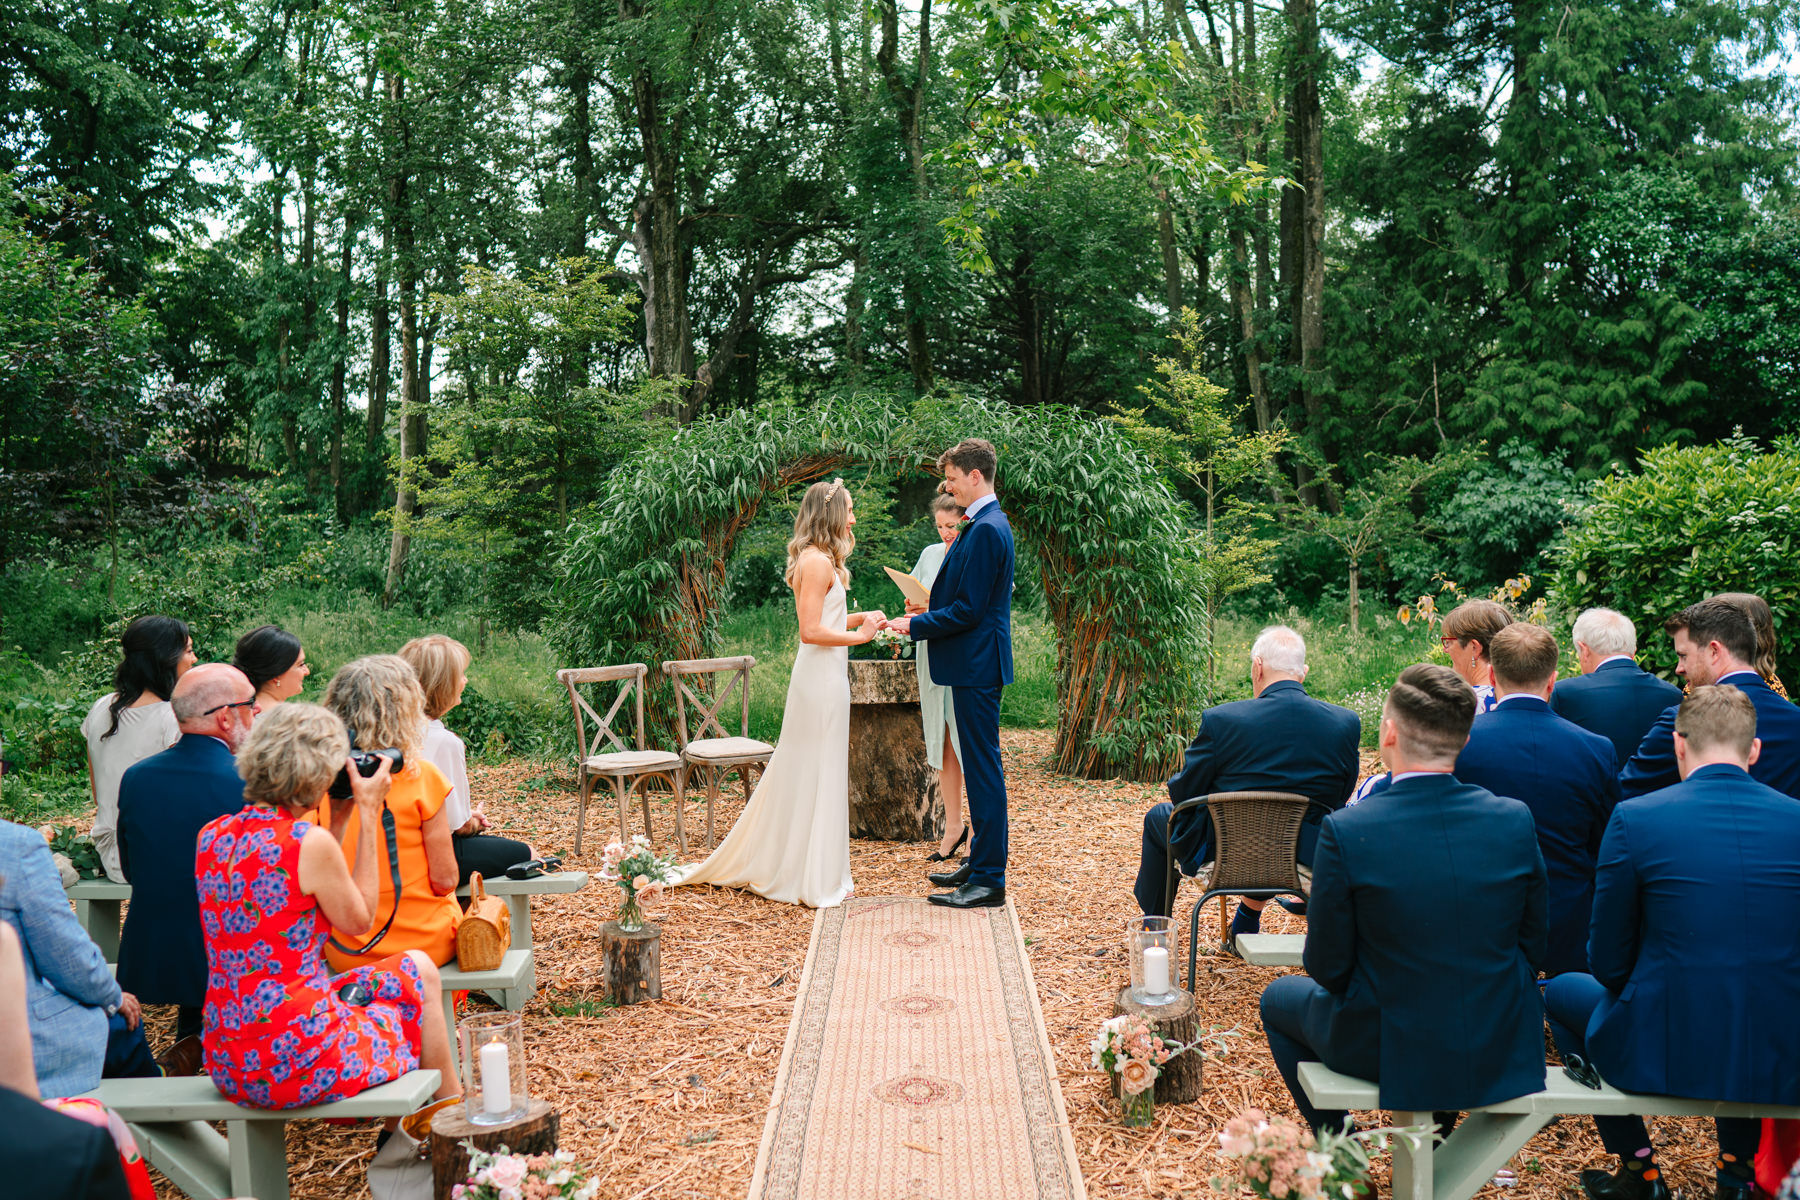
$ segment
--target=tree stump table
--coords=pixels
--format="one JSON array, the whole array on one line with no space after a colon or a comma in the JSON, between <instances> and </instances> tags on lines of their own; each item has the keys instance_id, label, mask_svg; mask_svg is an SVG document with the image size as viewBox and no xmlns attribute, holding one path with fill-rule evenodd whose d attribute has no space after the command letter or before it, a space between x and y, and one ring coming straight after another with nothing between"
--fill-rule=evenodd
<instances>
[{"instance_id":1,"label":"tree stump table","mask_svg":"<svg viewBox=\"0 0 1800 1200\"><path fill-rule=\"evenodd\" d=\"M1143 1019L1153 1032L1168 1041L1190 1046L1197 1038L1197 1009L1192 993L1180 989L1174 1002L1155 1006L1142 1005L1129 997L1130 988L1120 990L1115 1000L1115 1016L1128 1014ZM1203 1091L1203 1054L1197 1049L1174 1056L1163 1068L1155 1083L1154 1099L1158 1105L1187 1103L1198 1099ZM1116 1097L1120 1091L1117 1073L1111 1078L1111 1090Z\"/></svg>"},{"instance_id":2,"label":"tree stump table","mask_svg":"<svg viewBox=\"0 0 1800 1200\"><path fill-rule=\"evenodd\" d=\"M461 1103L448 1106L433 1116L430 1139L434 1197L438 1200L449 1200L456 1185L466 1183L469 1170L469 1151L462 1145L466 1140L483 1152L497 1152L502 1146L510 1153L531 1155L553 1153L558 1149L559 1115L547 1100L533 1098L525 1115L513 1121L497 1125L476 1124L466 1120Z\"/></svg>"},{"instance_id":3,"label":"tree stump table","mask_svg":"<svg viewBox=\"0 0 1800 1200\"><path fill-rule=\"evenodd\" d=\"M849 737L850 832L851 836L896 841L935 841L943 836L944 812L937 771L930 767L926 756L916 666L913 660L850 660L849 667L851 702Z\"/></svg>"},{"instance_id":4,"label":"tree stump table","mask_svg":"<svg viewBox=\"0 0 1800 1200\"><path fill-rule=\"evenodd\" d=\"M660 925L646 922L640 929L628 932L621 929L615 920L602 925L601 936L603 945L604 979L609 998L621 1006L660 998Z\"/></svg>"}]
</instances>

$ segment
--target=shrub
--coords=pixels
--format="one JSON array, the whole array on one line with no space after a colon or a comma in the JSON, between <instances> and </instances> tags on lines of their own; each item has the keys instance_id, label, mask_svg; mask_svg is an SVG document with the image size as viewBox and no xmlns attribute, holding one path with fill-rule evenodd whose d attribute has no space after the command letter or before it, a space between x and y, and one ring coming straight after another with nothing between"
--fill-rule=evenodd
<instances>
[{"instance_id":1,"label":"shrub","mask_svg":"<svg viewBox=\"0 0 1800 1200\"><path fill-rule=\"evenodd\" d=\"M1675 658L1670 640L1660 635L1661 621L1689 604L1721 591L1747 591L1761 595L1773 609L1779 659L1795 653L1797 628L1788 618L1800 601L1800 440L1783 437L1766 450L1740 433L1713 445L1686 448L1666 447L1646 453L1636 474L1614 473L1597 482L1592 504L1566 535L1553 588L1553 600L1571 618L1582 608L1601 605L1619 610L1637 623L1646 665L1672 676Z\"/></svg>"}]
</instances>

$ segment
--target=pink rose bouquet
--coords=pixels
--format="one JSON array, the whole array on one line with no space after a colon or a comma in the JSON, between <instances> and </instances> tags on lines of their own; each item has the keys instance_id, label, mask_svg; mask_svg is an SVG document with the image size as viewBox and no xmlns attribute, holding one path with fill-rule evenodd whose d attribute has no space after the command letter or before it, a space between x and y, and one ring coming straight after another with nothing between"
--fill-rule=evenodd
<instances>
[{"instance_id":1,"label":"pink rose bouquet","mask_svg":"<svg viewBox=\"0 0 1800 1200\"><path fill-rule=\"evenodd\" d=\"M621 928L628 932L643 928L643 907L663 899L666 888L675 878L676 863L672 856L659 855L652 849L648 837L635 834L629 847L617 841L610 843L603 852L600 877L619 886L626 896L616 919Z\"/></svg>"},{"instance_id":2,"label":"pink rose bouquet","mask_svg":"<svg viewBox=\"0 0 1800 1200\"><path fill-rule=\"evenodd\" d=\"M522 1155L484 1152L470 1147L469 1171L464 1183L455 1185L451 1192L452 1200L594 1200L600 1181L588 1178L586 1169L575 1164L573 1154L564 1150L551 1155Z\"/></svg>"},{"instance_id":3,"label":"pink rose bouquet","mask_svg":"<svg viewBox=\"0 0 1800 1200\"><path fill-rule=\"evenodd\" d=\"M1346 1134L1327 1132L1317 1136L1287 1118L1272 1117L1252 1106L1230 1120L1219 1135L1220 1154L1236 1163L1236 1174L1228 1179L1212 1179L1213 1188L1229 1194L1244 1188L1265 1200L1358 1200L1373 1193L1366 1181L1371 1162L1370 1147L1385 1149L1391 1136L1415 1137L1432 1136L1430 1130L1409 1128L1381 1128Z\"/></svg>"},{"instance_id":4,"label":"pink rose bouquet","mask_svg":"<svg viewBox=\"0 0 1800 1200\"><path fill-rule=\"evenodd\" d=\"M1140 1017L1121 1015L1104 1022L1091 1043L1092 1062L1095 1069L1117 1076L1125 1124L1132 1126L1148 1125L1153 1113L1153 1085L1161 1070L1174 1056L1190 1048L1169 1042L1153 1032Z\"/></svg>"}]
</instances>

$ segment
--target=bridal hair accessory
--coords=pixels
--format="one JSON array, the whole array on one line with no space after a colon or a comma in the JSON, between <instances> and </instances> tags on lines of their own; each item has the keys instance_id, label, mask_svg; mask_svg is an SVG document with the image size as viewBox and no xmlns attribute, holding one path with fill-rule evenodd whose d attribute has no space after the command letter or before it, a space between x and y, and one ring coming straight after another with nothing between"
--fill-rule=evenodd
<instances>
[{"instance_id":1,"label":"bridal hair accessory","mask_svg":"<svg viewBox=\"0 0 1800 1200\"><path fill-rule=\"evenodd\" d=\"M829 503L835 496L837 492L843 483L841 477L832 481L827 490L824 496L824 502Z\"/></svg>"}]
</instances>

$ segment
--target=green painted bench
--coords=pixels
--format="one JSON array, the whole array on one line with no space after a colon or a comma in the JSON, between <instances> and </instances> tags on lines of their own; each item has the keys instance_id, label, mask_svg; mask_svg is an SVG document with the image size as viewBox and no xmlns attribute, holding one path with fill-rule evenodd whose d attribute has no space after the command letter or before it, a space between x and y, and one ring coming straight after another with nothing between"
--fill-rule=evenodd
<instances>
[{"instance_id":1,"label":"green painted bench","mask_svg":"<svg viewBox=\"0 0 1800 1200\"><path fill-rule=\"evenodd\" d=\"M1468 1200L1540 1130L1558 1115L1628 1115L1701 1117L1800 1118L1800 1107L1730 1103L1624 1093L1608 1085L1594 1090L1576 1082L1552 1063L1542 1091L1467 1112L1446 1140L1434 1147L1429 1138L1398 1138L1391 1144L1393 1200ZM1301 1085L1312 1102L1321 1108L1366 1111L1380 1109L1378 1084L1337 1073L1318 1062L1302 1062L1298 1072ZM1396 1126L1431 1126L1432 1113L1394 1112L1391 1117Z\"/></svg>"},{"instance_id":2,"label":"green painted bench","mask_svg":"<svg viewBox=\"0 0 1800 1200\"><path fill-rule=\"evenodd\" d=\"M131 896L131 885L102 878L95 880L82 880L65 888L67 896L74 901L78 921L100 948L107 962L116 964L118 956L123 905Z\"/></svg>"},{"instance_id":3,"label":"green painted bench","mask_svg":"<svg viewBox=\"0 0 1800 1200\"><path fill-rule=\"evenodd\" d=\"M505 995L521 996L528 1000L531 993L530 977L533 969L533 954L530 950L512 949L506 952L499 967L490 971L464 971L455 962L439 968L442 989L441 998L447 1028L450 1036L452 1061L459 1063L454 1006L454 992L458 990L479 991L486 993L498 1001ZM523 999L517 1007L523 1007Z\"/></svg>"},{"instance_id":4,"label":"green painted bench","mask_svg":"<svg viewBox=\"0 0 1800 1200\"><path fill-rule=\"evenodd\" d=\"M1235 947L1238 954L1245 962L1255 965L1288 967L1301 965L1305 941L1305 934L1240 934L1235 940Z\"/></svg>"},{"instance_id":5,"label":"green painted bench","mask_svg":"<svg viewBox=\"0 0 1800 1200\"><path fill-rule=\"evenodd\" d=\"M276 1111L244 1108L223 1097L206 1076L107 1080L86 1096L102 1101L130 1126L146 1159L192 1200L222 1200L227 1197L254 1197L258 1200L288 1200L289 1186L284 1134L288 1121L323 1118L384 1118L404 1116L429 1103L440 1085L440 1074L434 1070L416 1070L396 1081L331 1104ZM220 1135L210 1122L224 1122L228 1133Z\"/></svg>"}]
</instances>

